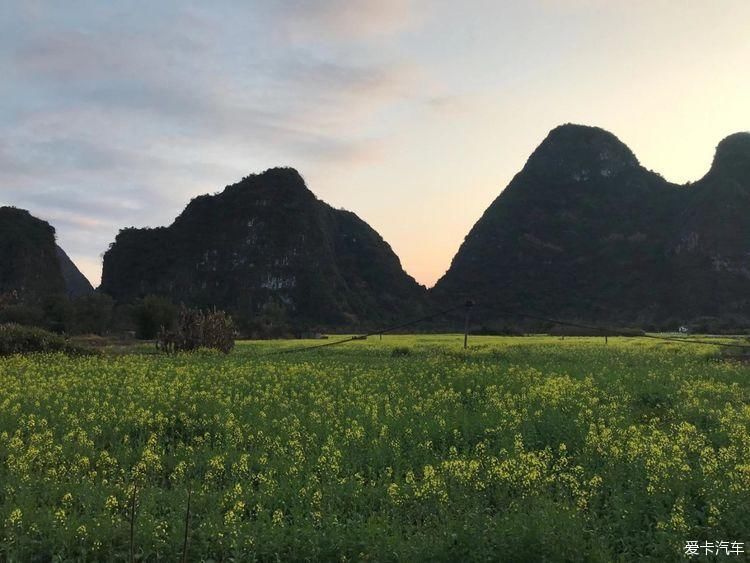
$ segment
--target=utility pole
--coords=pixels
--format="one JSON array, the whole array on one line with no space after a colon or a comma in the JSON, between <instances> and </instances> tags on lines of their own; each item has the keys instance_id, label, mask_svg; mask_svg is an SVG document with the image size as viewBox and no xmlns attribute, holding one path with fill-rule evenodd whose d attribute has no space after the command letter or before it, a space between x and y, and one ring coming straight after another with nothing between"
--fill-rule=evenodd
<instances>
[{"instance_id":1,"label":"utility pole","mask_svg":"<svg viewBox=\"0 0 750 563\"><path fill-rule=\"evenodd\" d=\"M467 300L464 305L465 310L464 343L463 348L467 350L468 340L469 322L470 314L470 310L474 303L472 300Z\"/></svg>"}]
</instances>

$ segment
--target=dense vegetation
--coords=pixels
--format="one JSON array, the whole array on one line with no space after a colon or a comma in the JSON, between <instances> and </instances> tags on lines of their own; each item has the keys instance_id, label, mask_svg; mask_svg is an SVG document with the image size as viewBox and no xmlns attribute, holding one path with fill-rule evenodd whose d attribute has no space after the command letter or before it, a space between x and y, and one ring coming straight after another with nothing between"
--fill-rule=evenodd
<instances>
[{"instance_id":1,"label":"dense vegetation","mask_svg":"<svg viewBox=\"0 0 750 563\"><path fill-rule=\"evenodd\" d=\"M30 327L13 324L0 324L0 356L6 356L29 353L43 353L60 352L72 355L90 355L91 351L71 343L60 335L35 327Z\"/></svg>"},{"instance_id":2,"label":"dense vegetation","mask_svg":"<svg viewBox=\"0 0 750 563\"><path fill-rule=\"evenodd\" d=\"M422 312L426 293L404 270L389 245L368 225L352 213L332 208L315 197L294 169L271 169L261 174L252 175L214 195L205 195L193 199L171 226L152 229L123 229L105 255L101 289L121 303L130 303L151 294L165 297L174 302L200 308L218 307L230 313L243 333L257 337L289 335L329 327L347 327L353 330L406 318Z\"/></svg>"},{"instance_id":3,"label":"dense vegetation","mask_svg":"<svg viewBox=\"0 0 750 563\"><path fill-rule=\"evenodd\" d=\"M563 318L636 326L650 330L674 330L681 325L712 332L734 331L750 327L750 266L750 133L732 135L719 144L711 170L701 181L681 187L640 166L632 152L612 134L595 127L564 125L553 130L472 229L432 294L449 304L468 298ZM477 311L478 320L490 327L508 321L495 311Z\"/></svg>"},{"instance_id":4,"label":"dense vegetation","mask_svg":"<svg viewBox=\"0 0 750 563\"><path fill-rule=\"evenodd\" d=\"M183 305L179 311L173 327L162 326L157 337L157 347L161 350L168 353L187 352L203 349L215 350L228 354L235 346L235 332L232 319L223 311L215 310L203 310L189 309Z\"/></svg>"},{"instance_id":5,"label":"dense vegetation","mask_svg":"<svg viewBox=\"0 0 750 563\"><path fill-rule=\"evenodd\" d=\"M50 329L59 332L70 331L78 322L83 330L99 320L96 314L90 318L87 313L92 312L90 298L93 293L92 287L60 247L56 245L54 228L46 222L33 216L27 211L13 207L2 206L0 210L0 323L13 323ZM110 298L98 297L111 302Z\"/></svg>"},{"instance_id":6,"label":"dense vegetation","mask_svg":"<svg viewBox=\"0 0 750 563\"><path fill-rule=\"evenodd\" d=\"M672 331L683 325L696 332L733 333L750 331L750 266L750 133L733 134L719 143L711 170L697 182L681 187L642 167L632 152L612 134L595 127L565 125L554 129L469 232L444 277L429 292L406 274L393 250L373 229L353 213L333 208L317 199L294 168L276 168L252 175L218 193L194 198L169 227L123 229L105 254L101 292L116 300L109 313L111 325L153 339L160 325L145 328L141 313L145 301L154 295L172 304L206 309L217 307L231 314L240 333L253 339L309 335L330 330L367 331L472 300L481 305L471 319L474 328L485 333L504 334L545 331L550 327L503 313L496 306L542 316L621 327ZM0 307L0 321L40 326L60 332L80 331L70 301L93 294L90 285L54 241L54 228L21 210L0 207L0 293L17 292L21 301L10 309ZM420 327L438 332L455 329L463 313ZM97 322L107 315L103 306Z\"/></svg>"},{"instance_id":7,"label":"dense vegetation","mask_svg":"<svg viewBox=\"0 0 750 563\"><path fill-rule=\"evenodd\" d=\"M60 295L65 293L65 284L58 260L55 241L55 229L46 222L32 216L27 211L11 207L0 207L0 294L13 291L18 292L23 299L35 303L50 295Z\"/></svg>"},{"instance_id":8,"label":"dense vegetation","mask_svg":"<svg viewBox=\"0 0 750 563\"><path fill-rule=\"evenodd\" d=\"M711 347L615 338L520 338L472 337L469 351L460 350L461 337L384 337L298 354L268 355L299 343L243 343L231 354L132 355L73 359L56 354L0 359L0 559L48 561L53 559L130 560L130 549L141 560L175 560L182 556L187 515L188 560L515 560L671 561L683 559L685 541L746 541L750 523L750 365L719 360Z\"/></svg>"},{"instance_id":9,"label":"dense vegetation","mask_svg":"<svg viewBox=\"0 0 750 563\"><path fill-rule=\"evenodd\" d=\"M16 291L0 294L0 323L9 323L41 328L59 333L74 334L105 334L112 330L127 330L138 320L133 307L120 307L116 310L112 298L102 293L93 293L73 298L60 294L49 295L39 299L21 298Z\"/></svg>"},{"instance_id":10,"label":"dense vegetation","mask_svg":"<svg viewBox=\"0 0 750 563\"><path fill-rule=\"evenodd\" d=\"M19 297L30 304L34 304L47 297L62 295L77 297L89 294L94 290L90 284L55 241L55 229L46 222L31 215L28 211L8 206L0 206L0 294L11 292L19 293Z\"/></svg>"}]
</instances>

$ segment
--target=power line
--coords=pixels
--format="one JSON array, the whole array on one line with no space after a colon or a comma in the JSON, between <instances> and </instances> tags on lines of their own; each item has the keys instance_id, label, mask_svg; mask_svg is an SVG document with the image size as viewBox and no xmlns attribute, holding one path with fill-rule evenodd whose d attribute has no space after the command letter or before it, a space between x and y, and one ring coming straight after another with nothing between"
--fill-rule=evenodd
<instances>
[{"instance_id":1,"label":"power line","mask_svg":"<svg viewBox=\"0 0 750 563\"><path fill-rule=\"evenodd\" d=\"M397 330L409 327L424 321L432 319L466 307L466 303L458 306L453 307L436 312L401 324L390 326L361 335L352 336L336 341L313 345L275 351L263 355L274 355L287 354L307 351L320 348L339 345L357 340L363 340L371 336L380 335Z\"/></svg>"},{"instance_id":2,"label":"power line","mask_svg":"<svg viewBox=\"0 0 750 563\"><path fill-rule=\"evenodd\" d=\"M371 336L383 334L412 326L425 321L474 305L497 311L507 315L516 316L563 326L567 326L599 332L604 336L623 336L681 343L707 345L745 349L750 351L750 345L745 345L722 342L712 342L704 340L689 338L661 336L646 333L638 334L627 333L624 329L602 326L596 326L556 319L540 315L525 313L496 304L488 303L476 303L468 301L459 305L438 311L401 324L393 325L361 335L357 335L330 342L294 348L273 351L261 355L266 356L306 352L311 350L340 345L357 340L363 340Z\"/></svg>"},{"instance_id":3,"label":"power line","mask_svg":"<svg viewBox=\"0 0 750 563\"><path fill-rule=\"evenodd\" d=\"M613 333L612 336L623 336L643 338L683 343L709 345L738 348L746 349L750 349L750 345L745 345L721 342L711 342L698 339L675 337L661 336L644 333L642 334L632 334L628 333L621 328L616 328L600 326L598 327L572 322L524 313L506 308L495 304L484 304L480 303L477 305L496 310L506 314L546 322L563 326L567 326L589 330L597 331L603 333Z\"/></svg>"}]
</instances>

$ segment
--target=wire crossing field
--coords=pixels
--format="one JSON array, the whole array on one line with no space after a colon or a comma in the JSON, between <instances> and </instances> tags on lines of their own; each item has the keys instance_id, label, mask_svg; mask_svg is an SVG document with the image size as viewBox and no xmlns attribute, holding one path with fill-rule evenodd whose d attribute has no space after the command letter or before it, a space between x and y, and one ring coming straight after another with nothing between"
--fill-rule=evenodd
<instances>
[{"instance_id":1,"label":"wire crossing field","mask_svg":"<svg viewBox=\"0 0 750 563\"><path fill-rule=\"evenodd\" d=\"M686 541L750 541L750 366L719 361L710 347L620 339L530 338L472 338L466 353L460 337L386 337L300 354L265 356L259 354L300 343L241 343L232 355L133 355L71 359L64 356L13 357L0 360L0 561L102 560L144 560L179 560L183 553L187 520L187 557L189 561L314 560L681 560Z\"/></svg>"}]
</instances>

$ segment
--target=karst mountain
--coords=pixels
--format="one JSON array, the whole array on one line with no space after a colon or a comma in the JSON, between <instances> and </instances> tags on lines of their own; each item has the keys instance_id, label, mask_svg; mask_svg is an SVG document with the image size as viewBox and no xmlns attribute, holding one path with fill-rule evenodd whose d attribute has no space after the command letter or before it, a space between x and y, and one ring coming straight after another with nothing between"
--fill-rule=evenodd
<instances>
[{"instance_id":1,"label":"karst mountain","mask_svg":"<svg viewBox=\"0 0 750 563\"><path fill-rule=\"evenodd\" d=\"M613 134L596 127L569 124L554 128L468 233L444 276L428 291L405 272L397 256L380 235L354 213L334 208L317 198L294 168L275 168L249 176L218 193L194 198L169 227L122 229L104 256L101 290L124 306L152 294L193 307L218 307L232 313L240 327L263 317L299 330L366 330L396 323L472 299L477 305L472 312L473 326L498 327L519 322L508 310L553 318L663 330L690 323L710 329L750 326L750 133L736 133L719 142L711 168L702 179L677 186L642 166L632 151ZM23 210L0 206L0 293L16 292L29 302L51 295L81 296L93 292L90 284L56 243L54 227ZM447 329L449 325L437 323L423 328Z\"/></svg>"},{"instance_id":2,"label":"karst mountain","mask_svg":"<svg viewBox=\"0 0 750 563\"><path fill-rule=\"evenodd\" d=\"M554 128L469 232L447 271L432 290L433 297L448 304L469 298L477 301L476 317L489 325L509 320L503 309L561 318L667 328L702 320L738 326L750 324L750 133L738 133L719 143L711 169L701 180L685 185L676 185L640 165L632 151L612 134L600 128L570 124Z\"/></svg>"},{"instance_id":3,"label":"karst mountain","mask_svg":"<svg viewBox=\"0 0 750 563\"><path fill-rule=\"evenodd\" d=\"M66 295L70 297L77 297L94 292L92 286L66 254L56 243L55 230L49 223L35 217L25 210L3 205L0 209L0 294L14 294L18 299L28 303L38 303L49 297Z\"/></svg>"},{"instance_id":4,"label":"karst mountain","mask_svg":"<svg viewBox=\"0 0 750 563\"><path fill-rule=\"evenodd\" d=\"M214 195L205 195L193 199L169 227L121 230L105 255L101 289L123 304L148 295L162 295L175 302L197 307L218 307L229 311L241 324L259 316L269 315L282 316L290 326L299 329L364 328L397 321L423 312L426 290L405 273L398 258L383 238L353 212L333 208L315 197L297 171L290 168L273 168L260 174L252 175Z\"/></svg>"}]
</instances>

